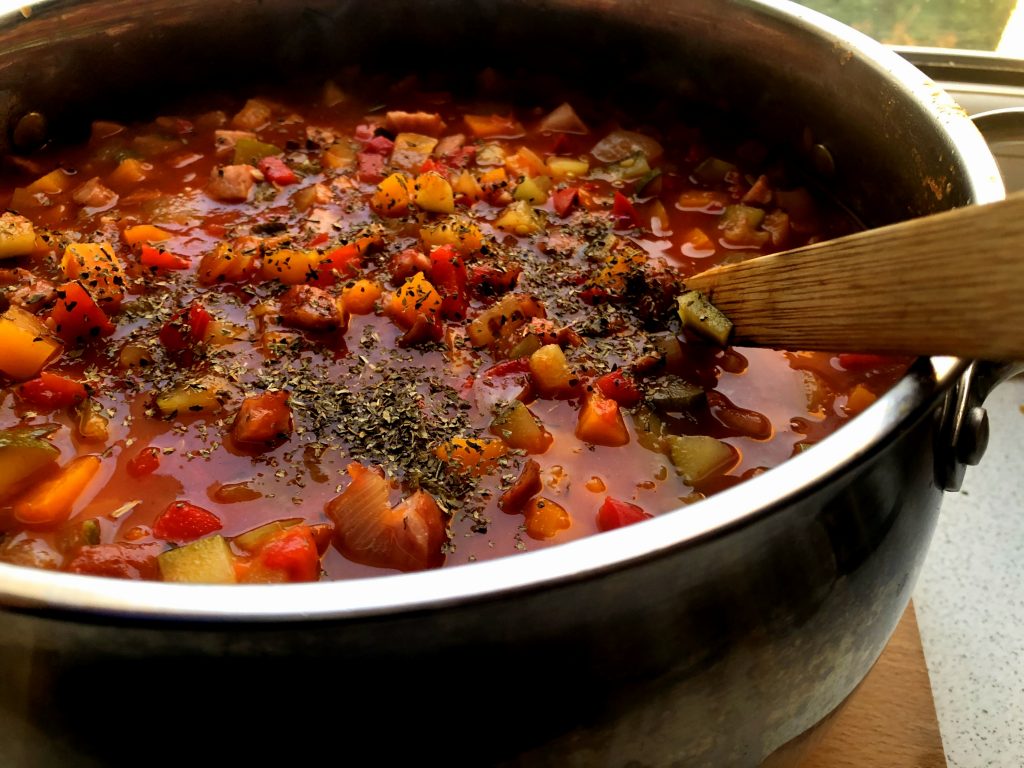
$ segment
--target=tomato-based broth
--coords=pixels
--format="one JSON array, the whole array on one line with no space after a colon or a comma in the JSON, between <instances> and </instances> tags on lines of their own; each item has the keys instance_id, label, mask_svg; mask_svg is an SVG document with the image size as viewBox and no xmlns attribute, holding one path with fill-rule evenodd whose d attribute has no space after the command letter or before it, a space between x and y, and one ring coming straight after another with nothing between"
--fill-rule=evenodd
<instances>
[{"instance_id":1,"label":"tomato-based broth","mask_svg":"<svg viewBox=\"0 0 1024 768\"><path fill-rule=\"evenodd\" d=\"M0 241L0 561L115 577L207 582L288 582L421 570L530 550L605 531L688 506L778 464L827 435L868 405L906 370L906 360L726 347L727 321L681 285L689 273L851 231L850 217L807 188L776 154L752 138L724 141L697 126L636 120L583 98L529 107L414 90L407 82L369 95L330 83L307 98L261 96L139 123L95 122L87 142L4 158Z\"/></svg>"}]
</instances>

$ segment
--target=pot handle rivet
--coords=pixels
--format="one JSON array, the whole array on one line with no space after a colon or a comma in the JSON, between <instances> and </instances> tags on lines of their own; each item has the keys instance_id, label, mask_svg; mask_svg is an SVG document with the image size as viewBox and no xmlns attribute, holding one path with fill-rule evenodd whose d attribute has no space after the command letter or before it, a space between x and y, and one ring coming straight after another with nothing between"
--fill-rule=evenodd
<instances>
[{"instance_id":1,"label":"pot handle rivet","mask_svg":"<svg viewBox=\"0 0 1024 768\"><path fill-rule=\"evenodd\" d=\"M22 116L16 123L11 136L12 142L16 149L23 152L31 152L43 146L47 140L47 120L41 112L31 111Z\"/></svg>"}]
</instances>

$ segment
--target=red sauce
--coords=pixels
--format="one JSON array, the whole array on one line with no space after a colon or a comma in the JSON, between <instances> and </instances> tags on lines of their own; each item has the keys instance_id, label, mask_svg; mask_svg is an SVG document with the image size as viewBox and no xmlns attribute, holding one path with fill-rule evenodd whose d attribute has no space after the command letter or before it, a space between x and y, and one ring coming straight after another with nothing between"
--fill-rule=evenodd
<instances>
[{"instance_id":1,"label":"red sauce","mask_svg":"<svg viewBox=\"0 0 1024 768\"><path fill-rule=\"evenodd\" d=\"M820 195L813 195L757 142L743 142L713 156L709 136L690 126L653 127L610 122L600 105L580 103L553 112L398 91L370 100L328 87L323 98L266 100L136 124L95 123L89 141L8 160L0 191L12 227L30 221L37 238L0 263L0 283L13 307L3 318L11 328L30 316L62 339L49 360L27 363L1 330L0 411L0 461L27 460L32 469L0 475L0 561L105 575L180 580L301 581L457 564L572 540L686 506L780 463L843 424L903 375L905 360L720 347L681 325L675 301L685 274L846 232L855 224ZM694 449L719 458L696 471L685 462Z\"/></svg>"}]
</instances>

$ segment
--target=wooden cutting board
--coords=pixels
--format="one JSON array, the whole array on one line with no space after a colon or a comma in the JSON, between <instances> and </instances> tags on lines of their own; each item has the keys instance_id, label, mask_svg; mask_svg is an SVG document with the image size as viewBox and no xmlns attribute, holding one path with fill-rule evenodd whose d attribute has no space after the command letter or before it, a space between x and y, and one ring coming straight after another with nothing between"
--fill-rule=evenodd
<instances>
[{"instance_id":1,"label":"wooden cutting board","mask_svg":"<svg viewBox=\"0 0 1024 768\"><path fill-rule=\"evenodd\" d=\"M850 698L821 725L771 757L761 768L943 768L947 765L944 753L915 613L910 604L885 650L872 670Z\"/></svg>"}]
</instances>

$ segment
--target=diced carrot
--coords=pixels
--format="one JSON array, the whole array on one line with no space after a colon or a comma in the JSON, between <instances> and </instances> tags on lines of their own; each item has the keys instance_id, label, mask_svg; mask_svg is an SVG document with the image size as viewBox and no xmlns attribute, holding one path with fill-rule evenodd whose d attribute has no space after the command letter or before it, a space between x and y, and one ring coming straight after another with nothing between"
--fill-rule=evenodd
<instances>
[{"instance_id":1,"label":"diced carrot","mask_svg":"<svg viewBox=\"0 0 1024 768\"><path fill-rule=\"evenodd\" d=\"M550 539L557 535L560 531L568 529L571 525L571 517L564 507L549 499L542 497L537 497L530 500L526 505L524 511L526 532L532 538L540 540Z\"/></svg>"},{"instance_id":2,"label":"diced carrot","mask_svg":"<svg viewBox=\"0 0 1024 768\"><path fill-rule=\"evenodd\" d=\"M12 510L15 518L20 522L29 525L47 526L62 522L67 519L75 502L81 495L101 466L101 457L94 455L84 455L74 459L62 468L57 475L33 487L15 502Z\"/></svg>"},{"instance_id":3,"label":"diced carrot","mask_svg":"<svg viewBox=\"0 0 1024 768\"><path fill-rule=\"evenodd\" d=\"M629 436L617 402L604 396L596 389L585 397L580 411L575 434L581 440L598 445L609 446L621 446L629 443Z\"/></svg>"},{"instance_id":4,"label":"diced carrot","mask_svg":"<svg viewBox=\"0 0 1024 768\"><path fill-rule=\"evenodd\" d=\"M498 464L498 460L507 453L508 448L503 440L496 438L467 438L457 437L435 449L435 453L442 461L460 465L463 470L469 470L472 475L482 475L494 470Z\"/></svg>"},{"instance_id":5,"label":"diced carrot","mask_svg":"<svg viewBox=\"0 0 1024 768\"><path fill-rule=\"evenodd\" d=\"M523 136L525 132L522 125L511 116L489 115L465 115L464 120L472 135L476 138L515 138Z\"/></svg>"},{"instance_id":6,"label":"diced carrot","mask_svg":"<svg viewBox=\"0 0 1024 768\"><path fill-rule=\"evenodd\" d=\"M286 438L292 433L292 414L288 402L289 397L288 392L278 391L245 398L240 407L232 426L232 438L237 442L249 444L269 444Z\"/></svg>"},{"instance_id":7,"label":"diced carrot","mask_svg":"<svg viewBox=\"0 0 1024 768\"><path fill-rule=\"evenodd\" d=\"M165 241L173 237L173 234L153 225L145 224L126 228L121 237L129 244L133 245L141 242L150 243Z\"/></svg>"}]
</instances>

